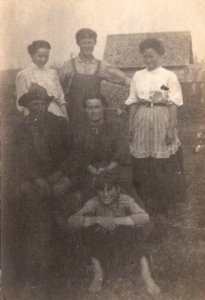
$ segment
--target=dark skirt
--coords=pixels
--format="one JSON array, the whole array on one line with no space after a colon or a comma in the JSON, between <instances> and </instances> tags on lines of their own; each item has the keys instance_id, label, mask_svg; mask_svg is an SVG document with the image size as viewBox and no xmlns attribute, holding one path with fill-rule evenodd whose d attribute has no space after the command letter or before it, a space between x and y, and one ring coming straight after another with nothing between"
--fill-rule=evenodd
<instances>
[{"instance_id":1,"label":"dark skirt","mask_svg":"<svg viewBox=\"0 0 205 300\"><path fill-rule=\"evenodd\" d=\"M185 178L184 174L183 161L182 149L180 147L177 152L169 158L162 159L152 158L153 157L145 158L138 158L132 157L132 164L134 179L134 185L138 193L141 197L144 203L146 211L151 215L162 214L167 214L168 210L172 207L177 203L184 201L186 197Z\"/></svg>"}]
</instances>

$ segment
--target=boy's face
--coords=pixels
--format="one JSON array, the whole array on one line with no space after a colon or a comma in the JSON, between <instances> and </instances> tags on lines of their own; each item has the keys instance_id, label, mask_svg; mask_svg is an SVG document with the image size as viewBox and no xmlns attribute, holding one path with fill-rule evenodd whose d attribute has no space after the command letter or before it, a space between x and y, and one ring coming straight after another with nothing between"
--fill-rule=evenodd
<instances>
[{"instance_id":1,"label":"boy's face","mask_svg":"<svg viewBox=\"0 0 205 300\"><path fill-rule=\"evenodd\" d=\"M99 190L98 189L97 194L101 202L106 205L110 205L116 200L118 193L117 188L115 186L109 187L106 185L104 189L105 190Z\"/></svg>"},{"instance_id":2,"label":"boy's face","mask_svg":"<svg viewBox=\"0 0 205 300\"><path fill-rule=\"evenodd\" d=\"M85 56L91 56L94 50L96 43L96 41L92 38L82 38L84 39L80 39L77 43L80 49L81 54L83 54Z\"/></svg>"}]
</instances>

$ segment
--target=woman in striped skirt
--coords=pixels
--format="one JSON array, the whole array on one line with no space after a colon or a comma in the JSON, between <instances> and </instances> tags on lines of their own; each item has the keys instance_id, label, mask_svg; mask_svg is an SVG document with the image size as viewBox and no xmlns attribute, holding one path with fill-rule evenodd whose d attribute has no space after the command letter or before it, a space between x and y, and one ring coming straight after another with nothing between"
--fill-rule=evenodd
<instances>
[{"instance_id":1,"label":"woman in striped skirt","mask_svg":"<svg viewBox=\"0 0 205 300\"><path fill-rule=\"evenodd\" d=\"M185 197L185 191L182 156L181 144L177 134L176 125L177 127L177 110L183 103L181 88L178 80L175 74L161 66L161 58L165 51L163 44L158 39L146 39L140 43L140 50L147 68L135 73L132 79L129 98L125 101L129 108L130 151L132 156L133 168L136 189L144 201L147 211L151 214L166 214L170 206Z\"/></svg>"}]
</instances>

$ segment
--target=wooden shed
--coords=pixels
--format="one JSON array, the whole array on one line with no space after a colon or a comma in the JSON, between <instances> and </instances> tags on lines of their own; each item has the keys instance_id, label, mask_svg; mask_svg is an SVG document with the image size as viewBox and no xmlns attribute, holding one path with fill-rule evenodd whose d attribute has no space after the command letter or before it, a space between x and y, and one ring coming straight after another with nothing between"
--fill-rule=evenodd
<instances>
[{"instance_id":1,"label":"wooden shed","mask_svg":"<svg viewBox=\"0 0 205 300\"><path fill-rule=\"evenodd\" d=\"M145 67L142 56L139 52L139 45L141 41L147 38L155 38L160 40L163 44L166 52L162 58L162 65L167 68L176 72L179 78L182 82L186 81L185 74L186 67L193 63L193 56L191 34L188 30L184 32L168 32L148 33L118 34L108 35L105 48L104 55L104 60L111 64L116 66L123 71L129 76L132 76L134 72L141 69Z\"/></svg>"}]
</instances>

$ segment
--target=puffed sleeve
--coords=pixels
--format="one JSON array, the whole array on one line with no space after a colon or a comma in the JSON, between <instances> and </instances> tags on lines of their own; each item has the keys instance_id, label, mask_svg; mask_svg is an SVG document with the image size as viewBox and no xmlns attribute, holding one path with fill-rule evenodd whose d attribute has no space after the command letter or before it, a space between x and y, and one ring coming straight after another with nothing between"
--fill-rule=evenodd
<instances>
[{"instance_id":1,"label":"puffed sleeve","mask_svg":"<svg viewBox=\"0 0 205 300\"><path fill-rule=\"evenodd\" d=\"M107 82L123 85L129 85L129 80L123 72L117 68L103 61L101 61L101 65L99 75L104 78Z\"/></svg>"},{"instance_id":2,"label":"puffed sleeve","mask_svg":"<svg viewBox=\"0 0 205 300\"><path fill-rule=\"evenodd\" d=\"M16 79L16 87L17 97L16 104L17 108L20 112L24 112L26 115L26 111L29 111L26 108L19 106L18 101L20 97L28 92L29 87L26 79L26 76L22 71L18 73Z\"/></svg>"},{"instance_id":3,"label":"puffed sleeve","mask_svg":"<svg viewBox=\"0 0 205 300\"><path fill-rule=\"evenodd\" d=\"M56 85L57 92L58 96L56 100L56 101L60 106L64 104L66 104L66 102L64 96L63 90L61 85L60 82L57 72L54 69L54 77Z\"/></svg>"},{"instance_id":4,"label":"puffed sleeve","mask_svg":"<svg viewBox=\"0 0 205 300\"><path fill-rule=\"evenodd\" d=\"M168 82L167 84L169 89L168 92L168 96L167 100L177 105L178 106L182 106L183 104L183 100L181 87L178 79L176 75L172 72L169 78L168 77Z\"/></svg>"},{"instance_id":5,"label":"puffed sleeve","mask_svg":"<svg viewBox=\"0 0 205 300\"><path fill-rule=\"evenodd\" d=\"M130 89L130 93L129 96L125 102L126 105L130 105L138 102L137 92L136 91L136 80L135 75L134 75L131 81Z\"/></svg>"}]
</instances>

